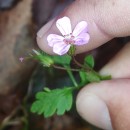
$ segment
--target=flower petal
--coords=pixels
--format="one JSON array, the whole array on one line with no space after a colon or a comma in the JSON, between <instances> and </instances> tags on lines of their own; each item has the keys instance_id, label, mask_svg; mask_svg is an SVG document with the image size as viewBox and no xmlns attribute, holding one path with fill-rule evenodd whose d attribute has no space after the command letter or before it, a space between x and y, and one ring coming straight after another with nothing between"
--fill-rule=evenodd
<instances>
[{"instance_id":1,"label":"flower petal","mask_svg":"<svg viewBox=\"0 0 130 130\"><path fill-rule=\"evenodd\" d=\"M64 37L54 34L50 34L50 36L49 34L47 38L48 44L49 46L53 47L55 43L62 42L64 39Z\"/></svg>"},{"instance_id":2,"label":"flower petal","mask_svg":"<svg viewBox=\"0 0 130 130\"><path fill-rule=\"evenodd\" d=\"M81 34L82 33L87 33L88 32L87 23L88 22L82 21L78 23L75 28L73 32L73 36L75 36L75 37Z\"/></svg>"},{"instance_id":3,"label":"flower petal","mask_svg":"<svg viewBox=\"0 0 130 130\"><path fill-rule=\"evenodd\" d=\"M59 43L54 44L53 48L53 52L59 55L63 55L67 53L69 51L70 45L71 44L66 44L63 42Z\"/></svg>"},{"instance_id":4,"label":"flower petal","mask_svg":"<svg viewBox=\"0 0 130 130\"><path fill-rule=\"evenodd\" d=\"M59 29L63 36L68 34L72 33L71 24L70 19L68 17L64 17L62 18L57 20L56 25L58 29Z\"/></svg>"},{"instance_id":5,"label":"flower petal","mask_svg":"<svg viewBox=\"0 0 130 130\"><path fill-rule=\"evenodd\" d=\"M87 33L81 33L79 36L75 37L74 41L75 39L75 41L74 45L83 45L88 43L90 38L90 35Z\"/></svg>"}]
</instances>

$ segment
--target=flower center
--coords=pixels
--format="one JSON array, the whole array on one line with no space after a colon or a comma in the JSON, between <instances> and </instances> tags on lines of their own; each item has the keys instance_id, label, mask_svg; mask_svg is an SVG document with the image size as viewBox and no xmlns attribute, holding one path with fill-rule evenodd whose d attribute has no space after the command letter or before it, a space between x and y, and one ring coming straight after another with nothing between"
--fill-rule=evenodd
<instances>
[{"instance_id":1,"label":"flower center","mask_svg":"<svg viewBox=\"0 0 130 130\"><path fill-rule=\"evenodd\" d=\"M63 41L67 44L74 44L75 42L74 38L76 38L71 34L73 33L65 35L64 36L65 39Z\"/></svg>"}]
</instances>

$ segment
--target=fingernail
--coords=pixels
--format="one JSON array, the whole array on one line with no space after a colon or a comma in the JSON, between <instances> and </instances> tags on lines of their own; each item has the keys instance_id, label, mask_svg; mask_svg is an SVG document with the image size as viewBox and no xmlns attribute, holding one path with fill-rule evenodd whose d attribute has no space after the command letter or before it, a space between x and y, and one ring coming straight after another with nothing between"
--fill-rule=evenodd
<instances>
[{"instance_id":1,"label":"fingernail","mask_svg":"<svg viewBox=\"0 0 130 130\"><path fill-rule=\"evenodd\" d=\"M90 93L85 93L87 94L78 96L77 101L77 109L80 115L86 120L92 124L100 128L107 130L113 130L110 117L109 111L105 102L95 95Z\"/></svg>"},{"instance_id":2,"label":"fingernail","mask_svg":"<svg viewBox=\"0 0 130 130\"><path fill-rule=\"evenodd\" d=\"M45 33L50 29L53 24L55 20L56 19L53 19L45 25L37 32L37 36L40 38L42 38Z\"/></svg>"}]
</instances>

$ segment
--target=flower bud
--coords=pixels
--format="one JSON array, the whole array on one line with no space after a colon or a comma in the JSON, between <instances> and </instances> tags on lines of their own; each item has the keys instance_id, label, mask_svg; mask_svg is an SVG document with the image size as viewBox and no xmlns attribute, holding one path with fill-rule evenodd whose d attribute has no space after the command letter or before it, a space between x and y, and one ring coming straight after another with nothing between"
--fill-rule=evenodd
<instances>
[{"instance_id":1,"label":"flower bud","mask_svg":"<svg viewBox=\"0 0 130 130\"><path fill-rule=\"evenodd\" d=\"M49 67L54 64L54 62L51 57L42 55L38 55L39 59L43 65L44 66Z\"/></svg>"},{"instance_id":2,"label":"flower bud","mask_svg":"<svg viewBox=\"0 0 130 130\"><path fill-rule=\"evenodd\" d=\"M40 52L33 49L33 51L36 55L32 57L35 59L39 60L43 65L44 66L49 67L54 64L54 63L53 59L49 56Z\"/></svg>"}]
</instances>

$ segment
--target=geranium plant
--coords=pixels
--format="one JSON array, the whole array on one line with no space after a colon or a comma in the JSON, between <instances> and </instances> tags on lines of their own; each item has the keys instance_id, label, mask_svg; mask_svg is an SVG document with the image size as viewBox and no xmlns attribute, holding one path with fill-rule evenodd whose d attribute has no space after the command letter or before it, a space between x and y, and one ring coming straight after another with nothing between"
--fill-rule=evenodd
<instances>
[{"instance_id":1,"label":"geranium plant","mask_svg":"<svg viewBox=\"0 0 130 130\"><path fill-rule=\"evenodd\" d=\"M59 55L55 56L51 56L41 51L34 50L32 51L34 52L29 55L34 59L38 60L43 66L44 67L52 67L56 69L60 69L66 71L67 71L68 75L70 78L73 84L72 86L64 86L61 88L54 89L52 90L47 87L44 87L43 91L37 93L36 95L36 99L32 105L30 110L34 113L41 114L45 116L45 117L49 117L55 114L59 115L63 115L65 112L70 110L72 106L73 102L73 93L75 90L79 90L84 86L87 84L94 82L99 82L102 80L106 80L111 79L111 76L103 76L101 75L93 69L94 67L94 59L92 55L89 55L85 57L83 65L76 60L75 56L76 46L80 46L85 44L89 44L90 36L88 30L88 26L86 21L82 21L77 24L73 31L72 32L71 22L69 18L68 17L64 17L62 18L57 20L56 25L62 35L61 36L56 34L51 34L47 36L48 45L53 48L53 52ZM77 72L80 78L80 82L77 82L73 73L73 72ZM72 68L71 66L71 62L75 63L76 67ZM23 61L23 59L21 56L20 60Z\"/></svg>"}]
</instances>

